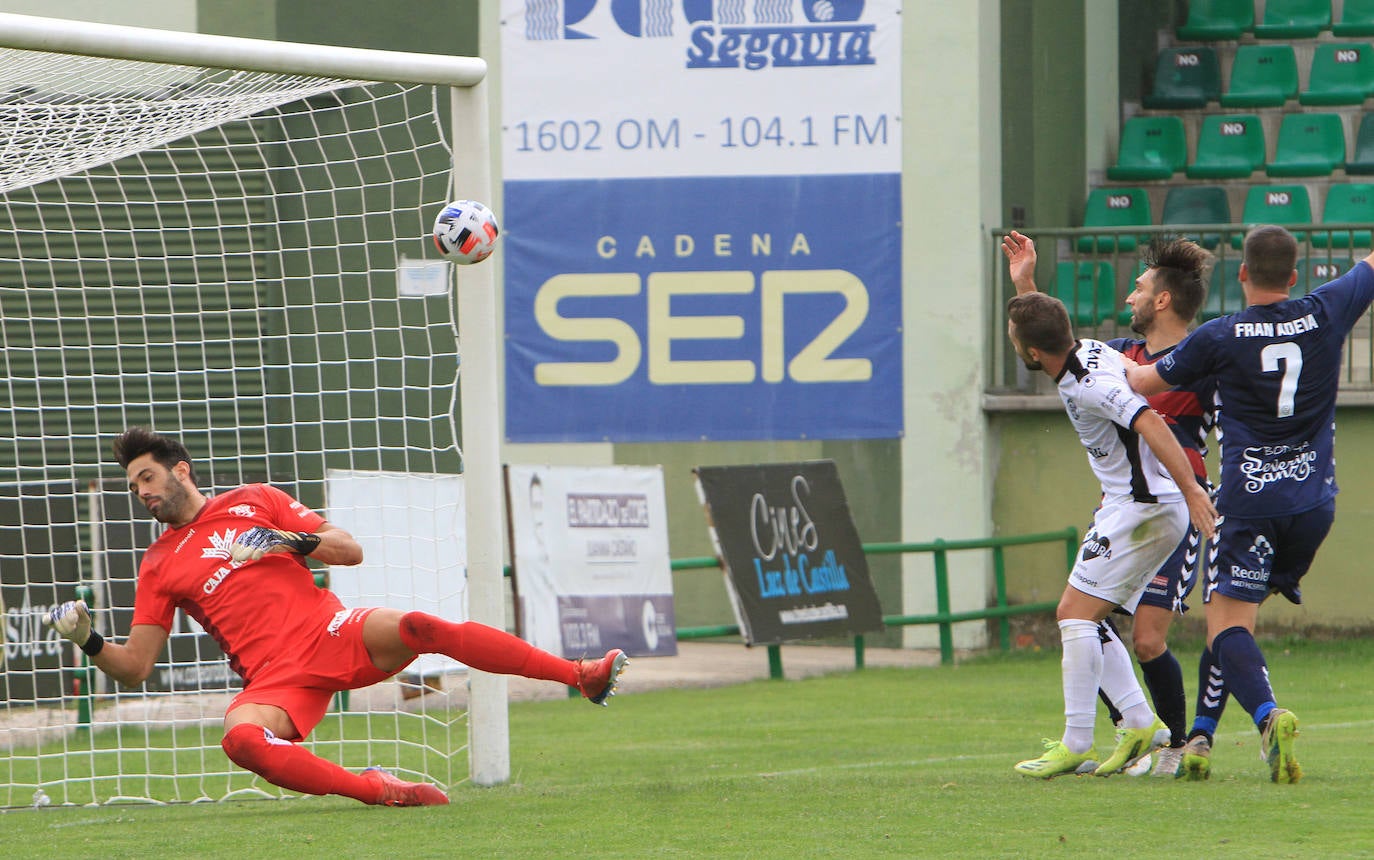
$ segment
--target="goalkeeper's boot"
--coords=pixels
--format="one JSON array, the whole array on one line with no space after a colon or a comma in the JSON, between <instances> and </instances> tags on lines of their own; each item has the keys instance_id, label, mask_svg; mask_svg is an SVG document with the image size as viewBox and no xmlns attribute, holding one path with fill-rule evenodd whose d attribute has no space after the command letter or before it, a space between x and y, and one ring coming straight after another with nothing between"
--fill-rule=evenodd
<instances>
[{"instance_id":1,"label":"goalkeeper's boot","mask_svg":"<svg viewBox=\"0 0 1374 860\"><path fill-rule=\"evenodd\" d=\"M1298 721L1293 712L1276 707L1267 717L1261 732L1261 756L1269 765L1271 781L1282 784L1297 783L1301 778L1301 769L1293 753L1294 738L1298 735Z\"/></svg>"},{"instance_id":2,"label":"goalkeeper's boot","mask_svg":"<svg viewBox=\"0 0 1374 860\"><path fill-rule=\"evenodd\" d=\"M1092 773L1097 764L1097 755L1094 747L1081 754L1071 752L1062 741L1047 738L1043 740L1045 752L1038 758L1020 762L1014 766L1014 771L1028 776L1047 779L1066 774L1079 774Z\"/></svg>"},{"instance_id":3,"label":"goalkeeper's boot","mask_svg":"<svg viewBox=\"0 0 1374 860\"><path fill-rule=\"evenodd\" d=\"M1117 745L1112 755L1100 764L1094 772L1098 776L1108 776L1124 771L1142 758L1170 742L1170 733L1166 726L1157 717L1153 724L1147 727L1134 729L1124 728L1117 731Z\"/></svg>"},{"instance_id":4,"label":"goalkeeper's boot","mask_svg":"<svg viewBox=\"0 0 1374 860\"><path fill-rule=\"evenodd\" d=\"M1211 744L1208 738L1204 735L1198 735L1189 739L1182 749L1183 755L1182 767L1179 773L1179 777L1191 781L1203 781L1208 779L1210 775L1210 766Z\"/></svg>"},{"instance_id":5,"label":"goalkeeper's boot","mask_svg":"<svg viewBox=\"0 0 1374 860\"><path fill-rule=\"evenodd\" d=\"M596 705L606 706L608 697L615 695L620 675L628 662L628 658L624 651L612 648L603 658L593 661L583 658L579 660L577 669L578 681L577 685L582 695Z\"/></svg>"},{"instance_id":6,"label":"goalkeeper's boot","mask_svg":"<svg viewBox=\"0 0 1374 860\"><path fill-rule=\"evenodd\" d=\"M362 777L377 785L379 792L378 798L373 805L400 807L438 805L447 805L450 801L446 794L438 788L428 783L410 783L399 779L380 767L368 767L361 772Z\"/></svg>"}]
</instances>

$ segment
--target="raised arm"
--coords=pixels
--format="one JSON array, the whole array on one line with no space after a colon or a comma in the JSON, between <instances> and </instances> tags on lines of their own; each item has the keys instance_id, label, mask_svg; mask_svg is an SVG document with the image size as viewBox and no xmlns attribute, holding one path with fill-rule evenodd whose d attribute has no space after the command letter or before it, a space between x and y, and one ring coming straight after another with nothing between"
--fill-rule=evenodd
<instances>
[{"instance_id":1,"label":"raised arm","mask_svg":"<svg viewBox=\"0 0 1374 860\"><path fill-rule=\"evenodd\" d=\"M1133 362L1127 363L1123 362L1126 368L1127 379L1130 386L1136 393L1144 397L1150 397L1170 389L1172 386L1161 378L1156 367L1152 364L1141 365Z\"/></svg>"},{"instance_id":2,"label":"raised arm","mask_svg":"<svg viewBox=\"0 0 1374 860\"><path fill-rule=\"evenodd\" d=\"M364 559L361 546L348 531L325 522L313 533L261 527L254 527L240 536L230 548L232 560L240 563L259 559L266 554L282 552L294 552L304 556L308 556L328 565L357 565Z\"/></svg>"},{"instance_id":3,"label":"raised arm","mask_svg":"<svg viewBox=\"0 0 1374 860\"><path fill-rule=\"evenodd\" d=\"M1034 241L1014 230L1002 239L1002 249L1009 262L1009 274L1018 295L1036 291L1034 275L1037 258Z\"/></svg>"},{"instance_id":4,"label":"raised arm","mask_svg":"<svg viewBox=\"0 0 1374 860\"><path fill-rule=\"evenodd\" d=\"M1146 442L1181 490L1187 503L1191 522L1202 534L1204 538L1210 539L1214 532L1218 514L1207 493L1198 482L1185 453L1174 435L1160 415L1152 410L1143 410L1137 417L1132 427Z\"/></svg>"}]
</instances>

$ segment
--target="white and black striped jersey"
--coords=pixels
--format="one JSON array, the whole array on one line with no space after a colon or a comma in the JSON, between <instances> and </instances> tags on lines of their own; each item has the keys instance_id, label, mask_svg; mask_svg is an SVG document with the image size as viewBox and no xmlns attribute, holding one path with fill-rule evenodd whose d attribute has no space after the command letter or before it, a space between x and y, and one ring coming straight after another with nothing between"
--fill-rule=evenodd
<instances>
[{"instance_id":1,"label":"white and black striped jersey","mask_svg":"<svg viewBox=\"0 0 1374 860\"><path fill-rule=\"evenodd\" d=\"M1082 339L1075 343L1057 380L1060 397L1087 453L1090 465L1100 482L1104 498L1128 497L1140 502L1176 501L1183 498L1176 484L1145 441L1132 428L1138 416L1151 406L1129 387L1120 354L1101 341Z\"/></svg>"}]
</instances>

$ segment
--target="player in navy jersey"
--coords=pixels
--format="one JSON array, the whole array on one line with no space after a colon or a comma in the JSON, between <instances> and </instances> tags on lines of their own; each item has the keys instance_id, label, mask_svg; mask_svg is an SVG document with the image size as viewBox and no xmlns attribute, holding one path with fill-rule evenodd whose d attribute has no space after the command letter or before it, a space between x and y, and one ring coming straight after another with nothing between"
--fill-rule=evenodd
<instances>
[{"instance_id":1,"label":"player in navy jersey","mask_svg":"<svg viewBox=\"0 0 1374 860\"><path fill-rule=\"evenodd\" d=\"M1221 471L1217 505L1223 517L1210 550L1204 598L1209 644L1222 670L1229 692L1249 712L1261 734L1261 748L1274 782L1295 783L1302 775L1293 750L1299 722L1293 712L1277 707L1263 655L1253 636L1259 605L1273 592L1300 603L1300 583L1332 524L1337 490L1333 458L1335 408L1344 340L1374 299L1374 254L1346 274L1300 298L1289 298L1296 279L1297 241L1285 228L1268 225L1255 228L1245 238L1240 278L1247 306L1243 311L1205 322L1164 359L1128 370L1132 387L1148 396L1213 374L1218 388Z\"/></svg>"},{"instance_id":2,"label":"player in navy jersey","mask_svg":"<svg viewBox=\"0 0 1374 860\"><path fill-rule=\"evenodd\" d=\"M1056 381L1058 391L1104 494L1056 610L1063 648L1062 674L1066 727L1060 740L1047 739L1042 756L1016 764L1016 772L1042 778L1090 771L1103 776L1122 771L1168 741L1168 731L1147 704L1124 646L1101 623L1118 606L1133 610L1148 580L1184 537L1190 520L1207 537L1212 533L1215 511L1204 488L1197 483L1187 456L1162 418L1128 387L1121 355L1098 340L1074 340L1066 308L1059 300L1035 291L1014 296L1007 305L1008 337L1027 369L1043 371ZM1098 689L1103 690L1122 712L1122 724L1115 752L1100 764L1092 742Z\"/></svg>"},{"instance_id":3,"label":"player in navy jersey","mask_svg":"<svg viewBox=\"0 0 1374 860\"><path fill-rule=\"evenodd\" d=\"M1170 747L1160 751L1153 773L1157 776L1204 776L1207 760L1189 756L1193 771L1183 769L1187 705L1182 668L1168 647L1167 636L1174 615L1187 612L1186 599L1194 586L1200 553L1200 535L1192 528L1146 586L1131 624L1132 645L1156 711L1171 733ZM1132 311L1130 326L1142 339L1117 338L1106 343L1136 363L1149 364L1170 352L1185 336L1205 297L1205 275L1211 264L1211 254L1190 239L1157 239L1142 253L1143 270L1126 300ZM1199 483L1210 490L1205 464L1206 438L1214 423L1214 383L1208 378L1190 386L1165 392L1148 399L1149 405L1163 416L1184 449ZM1202 736L1208 746L1226 698L1209 650L1203 650L1199 671L1200 681L1193 735ZM1034 272L1037 259L1034 241L1014 230L1002 240L1012 282L1018 293L1035 291ZM1120 712L1111 701L1107 701L1114 722L1120 722Z\"/></svg>"}]
</instances>

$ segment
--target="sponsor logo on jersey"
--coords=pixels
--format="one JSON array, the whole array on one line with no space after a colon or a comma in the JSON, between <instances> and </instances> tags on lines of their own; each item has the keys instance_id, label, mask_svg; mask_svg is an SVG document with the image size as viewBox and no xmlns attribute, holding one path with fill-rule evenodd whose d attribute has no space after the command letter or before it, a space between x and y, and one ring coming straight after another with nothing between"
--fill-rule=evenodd
<instances>
[{"instance_id":1,"label":"sponsor logo on jersey","mask_svg":"<svg viewBox=\"0 0 1374 860\"><path fill-rule=\"evenodd\" d=\"M1251 546L1248 551L1260 559L1264 559L1273 556L1274 552L1271 544L1264 535L1259 535Z\"/></svg>"},{"instance_id":2,"label":"sponsor logo on jersey","mask_svg":"<svg viewBox=\"0 0 1374 860\"><path fill-rule=\"evenodd\" d=\"M341 628L346 624L359 621L365 616L366 611L359 609L344 609L335 613L327 627L327 633L333 637L339 637Z\"/></svg>"},{"instance_id":3,"label":"sponsor logo on jersey","mask_svg":"<svg viewBox=\"0 0 1374 860\"><path fill-rule=\"evenodd\" d=\"M202 558L216 558L228 561L231 557L231 548L238 535L238 529L227 529L221 534L211 534L210 539L210 546L202 547Z\"/></svg>"},{"instance_id":4,"label":"sponsor logo on jersey","mask_svg":"<svg viewBox=\"0 0 1374 860\"><path fill-rule=\"evenodd\" d=\"M1307 444L1297 447L1284 445L1246 447L1242 453L1239 469L1245 479L1242 485L1245 491L1252 494L1258 493L1270 484L1285 480L1303 482L1313 474L1319 454Z\"/></svg>"},{"instance_id":5,"label":"sponsor logo on jersey","mask_svg":"<svg viewBox=\"0 0 1374 860\"><path fill-rule=\"evenodd\" d=\"M173 552L174 554L178 553L191 537L195 535L196 530L192 527L176 546Z\"/></svg>"},{"instance_id":6,"label":"sponsor logo on jersey","mask_svg":"<svg viewBox=\"0 0 1374 860\"><path fill-rule=\"evenodd\" d=\"M1268 572L1264 570L1256 570L1243 568L1237 565L1231 565L1230 570L1230 575L1233 580L1240 580L1255 583L1267 583L1269 578ZM1242 582L1241 585L1248 588L1254 588L1254 586Z\"/></svg>"}]
</instances>

